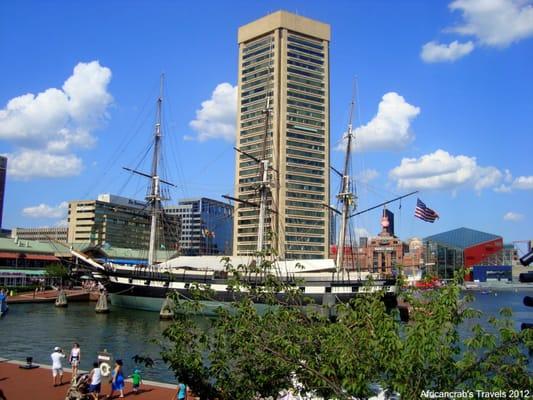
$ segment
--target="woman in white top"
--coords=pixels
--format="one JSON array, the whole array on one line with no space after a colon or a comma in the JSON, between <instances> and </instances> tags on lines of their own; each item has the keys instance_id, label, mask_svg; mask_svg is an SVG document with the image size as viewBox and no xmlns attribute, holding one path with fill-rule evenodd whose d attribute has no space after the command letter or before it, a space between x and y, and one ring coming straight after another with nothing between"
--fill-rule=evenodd
<instances>
[{"instance_id":1,"label":"woman in white top","mask_svg":"<svg viewBox=\"0 0 533 400\"><path fill-rule=\"evenodd\" d=\"M81 351L78 343L74 343L70 354L69 361L72 367L72 377L73 381L76 381L78 372L78 367L81 360Z\"/></svg>"}]
</instances>

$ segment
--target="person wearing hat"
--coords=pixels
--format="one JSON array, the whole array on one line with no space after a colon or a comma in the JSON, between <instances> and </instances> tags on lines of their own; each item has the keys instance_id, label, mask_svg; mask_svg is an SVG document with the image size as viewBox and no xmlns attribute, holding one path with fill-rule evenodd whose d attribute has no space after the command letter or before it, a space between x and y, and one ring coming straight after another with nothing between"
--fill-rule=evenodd
<instances>
[{"instance_id":1,"label":"person wearing hat","mask_svg":"<svg viewBox=\"0 0 533 400\"><path fill-rule=\"evenodd\" d=\"M54 351L51 355L52 363L53 385L58 387L57 379L59 375L59 385L62 385L63 369L62 365L62 361L65 357L61 348L55 346Z\"/></svg>"}]
</instances>

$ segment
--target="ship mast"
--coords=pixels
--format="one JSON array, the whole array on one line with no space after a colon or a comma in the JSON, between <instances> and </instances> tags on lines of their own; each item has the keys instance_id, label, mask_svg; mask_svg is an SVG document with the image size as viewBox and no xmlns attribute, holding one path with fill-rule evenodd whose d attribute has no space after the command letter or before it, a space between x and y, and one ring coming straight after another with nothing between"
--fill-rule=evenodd
<instances>
[{"instance_id":1,"label":"ship mast","mask_svg":"<svg viewBox=\"0 0 533 400\"><path fill-rule=\"evenodd\" d=\"M262 153L260 161L259 171L260 181L258 190L260 198L259 208L258 231L257 247L256 249L258 253L263 252L265 232L265 221L267 205L267 199L269 188L269 178L268 174L269 170L269 161L266 155L266 151L268 136L268 127L271 113L270 102L269 88L267 83L267 94L264 112L265 116L265 129L264 133Z\"/></svg>"},{"instance_id":2,"label":"ship mast","mask_svg":"<svg viewBox=\"0 0 533 400\"><path fill-rule=\"evenodd\" d=\"M158 175L158 168L160 157L161 135L162 137L161 126L161 111L163 95L163 90L164 74L161 74L160 83L160 93L157 102L157 107L156 122L154 132L154 145L151 172L151 187L150 194L145 198L151 205L151 219L150 236L148 258L147 262L149 266L154 265L156 258L156 241L157 221L161 208L161 201L160 178Z\"/></svg>"},{"instance_id":3,"label":"ship mast","mask_svg":"<svg viewBox=\"0 0 533 400\"><path fill-rule=\"evenodd\" d=\"M259 197L258 236L256 250L259 254L264 250L265 236L265 222L267 209L268 193L270 189L269 184L269 161L267 154L268 133L270 118L272 112L271 103L270 85L273 80L272 55L274 40L273 38L269 47L269 59L268 72L269 76L266 84L266 88L265 108L261 111L265 115L264 124L264 132L261 156L259 166L259 189L258 187Z\"/></svg>"},{"instance_id":4,"label":"ship mast","mask_svg":"<svg viewBox=\"0 0 533 400\"><path fill-rule=\"evenodd\" d=\"M346 135L346 149L344 167L342 175L341 190L337 197L342 204L341 221L338 244L336 261L337 271L341 271L344 275L344 250L346 239L346 232L350 215L350 208L355 207L356 197L352 192L351 183L349 172L352 142L354 138L352 124L355 99L355 89L354 92L350 107L349 123Z\"/></svg>"}]
</instances>

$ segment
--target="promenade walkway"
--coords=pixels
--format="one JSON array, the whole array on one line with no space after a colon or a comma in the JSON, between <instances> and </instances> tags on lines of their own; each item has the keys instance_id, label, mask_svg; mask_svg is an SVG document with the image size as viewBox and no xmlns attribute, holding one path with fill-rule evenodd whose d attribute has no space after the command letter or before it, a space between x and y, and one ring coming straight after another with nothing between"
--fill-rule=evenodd
<instances>
[{"instance_id":1,"label":"promenade walkway","mask_svg":"<svg viewBox=\"0 0 533 400\"><path fill-rule=\"evenodd\" d=\"M52 374L49 366L42 365L38 368L29 370L18 368L24 363L10 360L0 359L0 388L8 400L64 400L69 387L71 376L70 369L65 369L65 373L62 380L66 383L61 386L54 387L52 383ZM169 400L175 392L175 385L146 381L145 380L141 391L137 394L131 393L131 384L128 379L126 384L125 397L134 400ZM102 394L109 394L110 390L110 383L103 383L102 388ZM118 393L113 397L118 399Z\"/></svg>"}]
</instances>

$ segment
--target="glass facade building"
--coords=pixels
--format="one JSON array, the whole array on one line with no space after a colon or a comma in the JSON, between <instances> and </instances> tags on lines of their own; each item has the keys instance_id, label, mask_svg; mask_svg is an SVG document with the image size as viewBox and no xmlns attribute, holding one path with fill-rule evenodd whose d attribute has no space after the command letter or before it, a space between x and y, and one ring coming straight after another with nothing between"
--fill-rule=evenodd
<instances>
[{"instance_id":1,"label":"glass facade building","mask_svg":"<svg viewBox=\"0 0 533 400\"><path fill-rule=\"evenodd\" d=\"M237 133L237 145L240 150L258 159L268 159L271 167L266 228L266 244L282 259L328 258L329 248L330 214L323 204L329 204L329 53L330 27L323 23L285 12L279 11L239 28L238 124ZM256 251L259 209L250 203L258 204L259 164L244 153L237 153L235 197L250 202L236 204L234 227L234 255L252 254Z\"/></svg>"},{"instance_id":2,"label":"glass facade building","mask_svg":"<svg viewBox=\"0 0 533 400\"><path fill-rule=\"evenodd\" d=\"M179 244L179 250L181 255L231 255L232 246L233 216L233 206L219 201L207 198L192 198L180 200L177 206L170 206L165 208L165 213L171 215L175 215L179 217L181 221L181 230Z\"/></svg>"}]
</instances>

